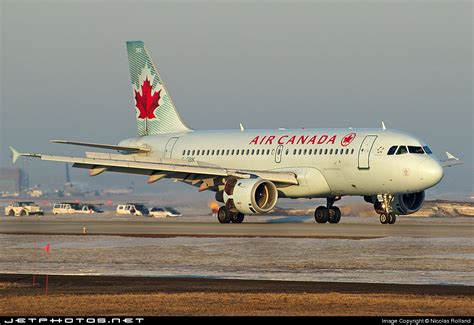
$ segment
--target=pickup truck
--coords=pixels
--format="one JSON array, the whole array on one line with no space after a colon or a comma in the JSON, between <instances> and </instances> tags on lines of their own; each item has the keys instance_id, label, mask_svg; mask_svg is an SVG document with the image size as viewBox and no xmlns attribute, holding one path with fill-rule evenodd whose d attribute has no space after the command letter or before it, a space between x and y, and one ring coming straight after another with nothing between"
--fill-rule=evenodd
<instances>
[{"instance_id":1,"label":"pickup truck","mask_svg":"<svg viewBox=\"0 0 474 325\"><path fill-rule=\"evenodd\" d=\"M145 204L141 203L125 203L127 204L118 205L116 211L116 213L120 215L129 214L138 216L147 215L149 214L149 211Z\"/></svg>"},{"instance_id":2,"label":"pickup truck","mask_svg":"<svg viewBox=\"0 0 474 325\"><path fill-rule=\"evenodd\" d=\"M39 215L44 215L44 211L34 202L30 201L21 201L19 202L15 202L5 207L5 215L8 216L18 216Z\"/></svg>"}]
</instances>

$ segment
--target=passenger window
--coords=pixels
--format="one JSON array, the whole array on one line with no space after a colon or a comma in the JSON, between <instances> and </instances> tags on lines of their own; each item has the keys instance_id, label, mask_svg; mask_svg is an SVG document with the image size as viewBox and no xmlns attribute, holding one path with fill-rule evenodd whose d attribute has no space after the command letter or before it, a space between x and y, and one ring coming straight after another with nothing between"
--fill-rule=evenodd
<instances>
[{"instance_id":1,"label":"passenger window","mask_svg":"<svg viewBox=\"0 0 474 325\"><path fill-rule=\"evenodd\" d=\"M256 150L256 155L259 155L259 149Z\"/></svg>"},{"instance_id":2,"label":"passenger window","mask_svg":"<svg viewBox=\"0 0 474 325\"><path fill-rule=\"evenodd\" d=\"M285 154L286 155L290 154L289 153L289 149L286 149Z\"/></svg>"},{"instance_id":3,"label":"passenger window","mask_svg":"<svg viewBox=\"0 0 474 325\"><path fill-rule=\"evenodd\" d=\"M194 157L195 153L195 150L192 150L192 154Z\"/></svg>"},{"instance_id":4,"label":"passenger window","mask_svg":"<svg viewBox=\"0 0 474 325\"><path fill-rule=\"evenodd\" d=\"M420 146L408 146L408 149L409 153L420 154L424 154L423 148Z\"/></svg>"},{"instance_id":5,"label":"passenger window","mask_svg":"<svg viewBox=\"0 0 474 325\"><path fill-rule=\"evenodd\" d=\"M351 152L351 154L354 154L354 149L352 149Z\"/></svg>"},{"instance_id":6,"label":"passenger window","mask_svg":"<svg viewBox=\"0 0 474 325\"><path fill-rule=\"evenodd\" d=\"M195 155L200 155L200 150L197 150L197 154Z\"/></svg>"},{"instance_id":7,"label":"passenger window","mask_svg":"<svg viewBox=\"0 0 474 325\"><path fill-rule=\"evenodd\" d=\"M183 150L183 155L182 153L183 157L186 153L186 150Z\"/></svg>"},{"instance_id":8,"label":"passenger window","mask_svg":"<svg viewBox=\"0 0 474 325\"><path fill-rule=\"evenodd\" d=\"M323 151L323 149L320 149L319 152L320 155L322 155Z\"/></svg>"},{"instance_id":9,"label":"passenger window","mask_svg":"<svg viewBox=\"0 0 474 325\"><path fill-rule=\"evenodd\" d=\"M304 150L303 154L306 155L307 151L307 149L304 149Z\"/></svg>"},{"instance_id":10,"label":"passenger window","mask_svg":"<svg viewBox=\"0 0 474 325\"><path fill-rule=\"evenodd\" d=\"M308 154L311 155L312 153L312 149L309 149L309 150Z\"/></svg>"},{"instance_id":11,"label":"passenger window","mask_svg":"<svg viewBox=\"0 0 474 325\"><path fill-rule=\"evenodd\" d=\"M408 152L406 146L400 146L398 149L396 154L398 155L405 154Z\"/></svg>"},{"instance_id":12,"label":"passenger window","mask_svg":"<svg viewBox=\"0 0 474 325\"><path fill-rule=\"evenodd\" d=\"M324 152L325 155L329 154L328 153L328 149L325 149Z\"/></svg>"},{"instance_id":13,"label":"passenger window","mask_svg":"<svg viewBox=\"0 0 474 325\"><path fill-rule=\"evenodd\" d=\"M330 149L330 155L332 155L333 151L333 149Z\"/></svg>"},{"instance_id":14,"label":"passenger window","mask_svg":"<svg viewBox=\"0 0 474 325\"><path fill-rule=\"evenodd\" d=\"M392 146L388 151L387 155L391 155L395 154L396 150L398 146Z\"/></svg>"},{"instance_id":15,"label":"passenger window","mask_svg":"<svg viewBox=\"0 0 474 325\"><path fill-rule=\"evenodd\" d=\"M335 154L338 154L338 149L335 149Z\"/></svg>"}]
</instances>

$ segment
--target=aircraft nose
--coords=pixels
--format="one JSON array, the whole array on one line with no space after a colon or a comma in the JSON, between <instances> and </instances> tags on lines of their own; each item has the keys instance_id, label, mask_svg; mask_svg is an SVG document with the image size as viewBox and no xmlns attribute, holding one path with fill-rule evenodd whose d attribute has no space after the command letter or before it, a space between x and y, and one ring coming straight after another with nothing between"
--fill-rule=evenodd
<instances>
[{"instance_id":1,"label":"aircraft nose","mask_svg":"<svg viewBox=\"0 0 474 325\"><path fill-rule=\"evenodd\" d=\"M428 186L433 186L439 183L443 177L444 173L443 167L437 161L433 159L429 159L421 164L421 166L420 166L422 170L424 175L424 179Z\"/></svg>"}]
</instances>

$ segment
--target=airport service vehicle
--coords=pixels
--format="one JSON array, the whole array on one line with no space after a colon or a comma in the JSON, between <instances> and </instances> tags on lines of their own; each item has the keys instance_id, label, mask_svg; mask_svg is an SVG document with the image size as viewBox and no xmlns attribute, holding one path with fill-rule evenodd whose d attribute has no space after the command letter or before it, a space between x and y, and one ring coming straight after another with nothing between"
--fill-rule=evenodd
<instances>
[{"instance_id":1,"label":"airport service vehicle","mask_svg":"<svg viewBox=\"0 0 474 325\"><path fill-rule=\"evenodd\" d=\"M116 213L120 215L124 215L123 214L140 216L149 214L149 211L145 204L141 203L125 203L127 204L119 205L117 206Z\"/></svg>"},{"instance_id":2,"label":"airport service vehicle","mask_svg":"<svg viewBox=\"0 0 474 325\"><path fill-rule=\"evenodd\" d=\"M84 214L91 214L95 212L94 210L89 208L89 206L85 204L75 203L70 203L66 202L64 203L55 203L53 206L52 212L54 215L63 214L77 214L75 213Z\"/></svg>"},{"instance_id":3,"label":"airport service vehicle","mask_svg":"<svg viewBox=\"0 0 474 325\"><path fill-rule=\"evenodd\" d=\"M242 125L236 130L193 130L186 125L180 116L142 40L126 42L134 101L131 111L135 114L138 136L119 141L118 145L61 140L51 142L117 151L118 154L102 152L86 152L84 158L33 153L21 153L11 147L14 162L21 156L33 157L48 161L73 163L73 167L88 169L90 177L106 172L130 173L147 176L150 184L165 178L169 178L195 186L201 191L214 191L216 200L224 204L218 211L218 220L222 223L241 223L246 215L264 214L272 210L280 198L326 198L326 205L317 207L315 211L316 223L338 223L342 213L335 203L344 196L360 196L375 207L382 224L394 224L398 215L408 215L420 209L425 199L425 190L438 184L443 176L443 168L461 163L459 159L446 152L448 159L440 161L425 142L411 134L383 127L379 129L355 128L276 129L246 130Z\"/></svg>"},{"instance_id":4,"label":"airport service vehicle","mask_svg":"<svg viewBox=\"0 0 474 325\"><path fill-rule=\"evenodd\" d=\"M173 208L169 207L165 207L163 208L159 207L155 207L150 210L150 216L155 217L181 217L182 215L180 212Z\"/></svg>"},{"instance_id":5,"label":"airport service vehicle","mask_svg":"<svg viewBox=\"0 0 474 325\"><path fill-rule=\"evenodd\" d=\"M87 208L95 213L102 213L104 212L102 208L103 204L86 204L84 205L88 207Z\"/></svg>"},{"instance_id":6,"label":"airport service vehicle","mask_svg":"<svg viewBox=\"0 0 474 325\"><path fill-rule=\"evenodd\" d=\"M34 202L30 201L18 201L20 202L15 202L5 207L5 215L8 216L18 216L39 215L44 215L44 211Z\"/></svg>"}]
</instances>

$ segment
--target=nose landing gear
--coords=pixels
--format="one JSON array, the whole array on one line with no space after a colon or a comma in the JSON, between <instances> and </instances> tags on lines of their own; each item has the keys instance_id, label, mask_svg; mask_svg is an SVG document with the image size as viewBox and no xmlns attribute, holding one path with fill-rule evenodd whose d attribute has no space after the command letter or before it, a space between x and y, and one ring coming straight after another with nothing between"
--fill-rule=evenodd
<instances>
[{"instance_id":1,"label":"nose landing gear","mask_svg":"<svg viewBox=\"0 0 474 325\"><path fill-rule=\"evenodd\" d=\"M383 224L394 224L396 221L396 215L392 210L392 202L394 198L394 196L390 194L383 194L382 197L383 201L377 208L376 206L376 210L380 212L380 222Z\"/></svg>"},{"instance_id":2,"label":"nose landing gear","mask_svg":"<svg viewBox=\"0 0 474 325\"><path fill-rule=\"evenodd\" d=\"M327 223L325 222L334 223L334 224L339 223L339 222L341 218L341 212L339 208L334 206L333 207L334 202L341 199L341 197L329 197L331 198L327 198L327 207L321 206L317 207L315 211L315 219L317 223Z\"/></svg>"}]
</instances>

